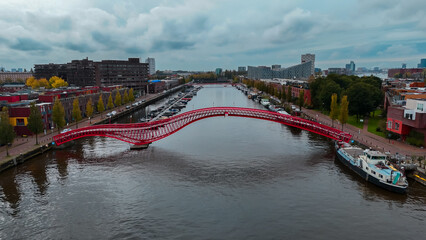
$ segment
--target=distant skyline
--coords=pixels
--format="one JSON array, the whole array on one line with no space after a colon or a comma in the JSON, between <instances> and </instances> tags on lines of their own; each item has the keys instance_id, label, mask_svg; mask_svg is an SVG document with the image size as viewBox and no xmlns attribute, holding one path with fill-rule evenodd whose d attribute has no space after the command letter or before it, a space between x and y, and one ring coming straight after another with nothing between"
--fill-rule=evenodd
<instances>
[{"instance_id":1,"label":"distant skyline","mask_svg":"<svg viewBox=\"0 0 426 240\"><path fill-rule=\"evenodd\" d=\"M53 63L65 63L75 59L89 58L96 61L104 59L126 59L130 57L140 57L142 62L148 57L156 58L156 70L194 70L235 69L239 66L253 66L279 64L286 67L300 63L300 54L311 53L316 55L316 68L343 67L351 61L355 61L356 67L375 67L386 68L401 67L401 63L406 63L408 68L416 67L421 58L426 58L426 0L349 0L345 1L333 0L318 1L282 0L257 1L253 0L201 0L126 0L122 1L100 0L78 0L68 1L46 0L1 0L0 5L0 64L7 69L23 67L28 70L36 64Z\"/></svg>"}]
</instances>

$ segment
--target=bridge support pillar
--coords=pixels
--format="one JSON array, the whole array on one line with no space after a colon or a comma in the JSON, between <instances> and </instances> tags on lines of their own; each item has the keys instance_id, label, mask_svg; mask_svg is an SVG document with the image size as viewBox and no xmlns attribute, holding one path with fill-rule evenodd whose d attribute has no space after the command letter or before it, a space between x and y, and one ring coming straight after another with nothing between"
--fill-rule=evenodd
<instances>
[{"instance_id":1,"label":"bridge support pillar","mask_svg":"<svg viewBox=\"0 0 426 240\"><path fill-rule=\"evenodd\" d=\"M149 144L144 144L142 145L133 145L129 148L132 150L139 150L148 148Z\"/></svg>"}]
</instances>

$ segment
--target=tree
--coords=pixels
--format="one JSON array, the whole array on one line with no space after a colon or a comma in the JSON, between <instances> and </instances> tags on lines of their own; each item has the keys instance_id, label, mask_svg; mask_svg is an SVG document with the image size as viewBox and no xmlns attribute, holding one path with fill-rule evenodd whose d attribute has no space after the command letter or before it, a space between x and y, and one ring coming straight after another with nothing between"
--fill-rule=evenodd
<instances>
[{"instance_id":1,"label":"tree","mask_svg":"<svg viewBox=\"0 0 426 240\"><path fill-rule=\"evenodd\" d=\"M38 145L38 134L42 132L44 127L43 125L42 116L42 115L39 109L35 104L36 103L32 102L30 108L30 114L28 120L28 126L27 126L30 131L35 134L36 138L36 145Z\"/></svg>"},{"instance_id":2,"label":"tree","mask_svg":"<svg viewBox=\"0 0 426 240\"><path fill-rule=\"evenodd\" d=\"M290 102L292 99L292 91L291 86L288 86L287 91L287 95L286 93L287 100L286 98L287 102Z\"/></svg>"},{"instance_id":3,"label":"tree","mask_svg":"<svg viewBox=\"0 0 426 240\"><path fill-rule=\"evenodd\" d=\"M26 82L26 86L31 87L33 89L34 89L39 87L38 82L37 78L36 80L32 75L31 77L27 78Z\"/></svg>"},{"instance_id":4,"label":"tree","mask_svg":"<svg viewBox=\"0 0 426 240\"><path fill-rule=\"evenodd\" d=\"M343 127L346 123L348 119L348 107L349 103L346 95L344 95L341 100L340 109L339 120L342 125L342 129L343 131Z\"/></svg>"},{"instance_id":5,"label":"tree","mask_svg":"<svg viewBox=\"0 0 426 240\"><path fill-rule=\"evenodd\" d=\"M65 113L64 108L61 102L58 98L56 98L54 104L52 112L52 120L56 125L58 129L58 133L62 127L65 126Z\"/></svg>"},{"instance_id":6,"label":"tree","mask_svg":"<svg viewBox=\"0 0 426 240\"><path fill-rule=\"evenodd\" d=\"M126 104L129 102L129 97L127 91L127 89L126 89L123 96L123 103Z\"/></svg>"},{"instance_id":7,"label":"tree","mask_svg":"<svg viewBox=\"0 0 426 240\"><path fill-rule=\"evenodd\" d=\"M38 83L39 87L43 87L48 89L51 88L49 82L45 79L47 78L42 78L38 80Z\"/></svg>"},{"instance_id":8,"label":"tree","mask_svg":"<svg viewBox=\"0 0 426 240\"><path fill-rule=\"evenodd\" d=\"M65 80L61 78L56 76L54 76L50 78L49 81L50 86L53 88L65 87L68 86L68 83L64 81Z\"/></svg>"},{"instance_id":9,"label":"tree","mask_svg":"<svg viewBox=\"0 0 426 240\"><path fill-rule=\"evenodd\" d=\"M129 93L129 101L131 102L135 101L135 98L133 92L133 88L130 88Z\"/></svg>"},{"instance_id":10,"label":"tree","mask_svg":"<svg viewBox=\"0 0 426 240\"><path fill-rule=\"evenodd\" d=\"M7 108L4 108L0 115L0 143L6 145L6 155L9 156L8 147L9 149L9 144L12 144L15 137L16 136L14 130L13 126L10 124Z\"/></svg>"},{"instance_id":11,"label":"tree","mask_svg":"<svg viewBox=\"0 0 426 240\"><path fill-rule=\"evenodd\" d=\"M74 98L73 104L72 115L73 118L76 122L76 128L78 128L78 120L79 122L82 118L81 111L80 109L78 97Z\"/></svg>"},{"instance_id":12,"label":"tree","mask_svg":"<svg viewBox=\"0 0 426 240\"><path fill-rule=\"evenodd\" d=\"M375 103L375 99L374 95L376 90L368 84L361 82L357 82L350 87L347 91L348 101L352 104L350 104L348 109L350 114L356 114L358 120L360 116L363 116L372 111L376 108Z\"/></svg>"},{"instance_id":13,"label":"tree","mask_svg":"<svg viewBox=\"0 0 426 240\"><path fill-rule=\"evenodd\" d=\"M120 106L122 104L122 100L120 92L119 92L117 89L115 98L114 102L115 106Z\"/></svg>"},{"instance_id":14,"label":"tree","mask_svg":"<svg viewBox=\"0 0 426 240\"><path fill-rule=\"evenodd\" d=\"M112 94L111 91L108 99L107 106L108 109L112 109L114 106L112 98Z\"/></svg>"},{"instance_id":15,"label":"tree","mask_svg":"<svg viewBox=\"0 0 426 240\"><path fill-rule=\"evenodd\" d=\"M93 106L92 100L90 97L86 105L86 116L89 117L90 121L91 124L91 119L90 119L92 116L94 111Z\"/></svg>"},{"instance_id":16,"label":"tree","mask_svg":"<svg viewBox=\"0 0 426 240\"><path fill-rule=\"evenodd\" d=\"M284 85L282 85L281 95L281 99L283 103L286 99L286 86Z\"/></svg>"},{"instance_id":17,"label":"tree","mask_svg":"<svg viewBox=\"0 0 426 240\"><path fill-rule=\"evenodd\" d=\"M330 114L331 115L329 115L332 121L332 127L334 127L334 120L336 120L338 118L339 114L337 100L337 94L335 93L333 93L331 97Z\"/></svg>"},{"instance_id":18,"label":"tree","mask_svg":"<svg viewBox=\"0 0 426 240\"><path fill-rule=\"evenodd\" d=\"M102 113L105 109L102 97L102 94L100 94L99 99L97 105L97 109L100 114L101 114L101 119L102 117Z\"/></svg>"},{"instance_id":19,"label":"tree","mask_svg":"<svg viewBox=\"0 0 426 240\"><path fill-rule=\"evenodd\" d=\"M304 104L304 90L301 90L299 94L299 95L298 103L299 107L300 112L302 109L301 109Z\"/></svg>"}]
</instances>

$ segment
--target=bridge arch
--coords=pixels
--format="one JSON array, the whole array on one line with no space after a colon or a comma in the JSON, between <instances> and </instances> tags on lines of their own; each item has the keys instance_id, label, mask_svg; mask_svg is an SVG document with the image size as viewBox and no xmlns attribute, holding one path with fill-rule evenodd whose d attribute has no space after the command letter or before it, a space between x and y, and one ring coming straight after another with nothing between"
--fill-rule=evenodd
<instances>
[{"instance_id":1,"label":"bridge arch","mask_svg":"<svg viewBox=\"0 0 426 240\"><path fill-rule=\"evenodd\" d=\"M110 124L98 125L81 128L56 135L52 138L57 146L73 140L85 137L94 136L100 136L113 138L136 145L142 145L152 143L168 136L178 131L188 125L192 123L206 118L222 116L242 117L259 119L271 121L295 127L325 136L332 139L340 141L349 142L352 136L345 132L308 120L293 116L280 114L275 112L257 109L232 107L211 107L190 111L165 119L144 123L122 124Z\"/></svg>"}]
</instances>

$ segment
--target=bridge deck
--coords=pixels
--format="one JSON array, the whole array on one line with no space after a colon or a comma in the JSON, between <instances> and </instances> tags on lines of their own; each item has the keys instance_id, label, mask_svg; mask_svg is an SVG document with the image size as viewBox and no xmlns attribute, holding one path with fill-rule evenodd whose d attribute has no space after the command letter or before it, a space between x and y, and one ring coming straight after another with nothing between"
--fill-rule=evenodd
<instances>
[{"instance_id":1,"label":"bridge deck","mask_svg":"<svg viewBox=\"0 0 426 240\"><path fill-rule=\"evenodd\" d=\"M57 135L53 137L55 144L59 145L79 138L91 136L101 136L113 138L133 144L137 145L148 144L152 142L157 141L170 135L181 129L189 124L202 119L211 117L224 116L244 117L260 119L272 121L310 131L327 137L339 141L349 142L352 136L347 133L334 128L301 118L258 109L230 107L214 107L199 109L187 112L165 119L144 123L122 124L112 124L91 126L77 129Z\"/></svg>"}]
</instances>

